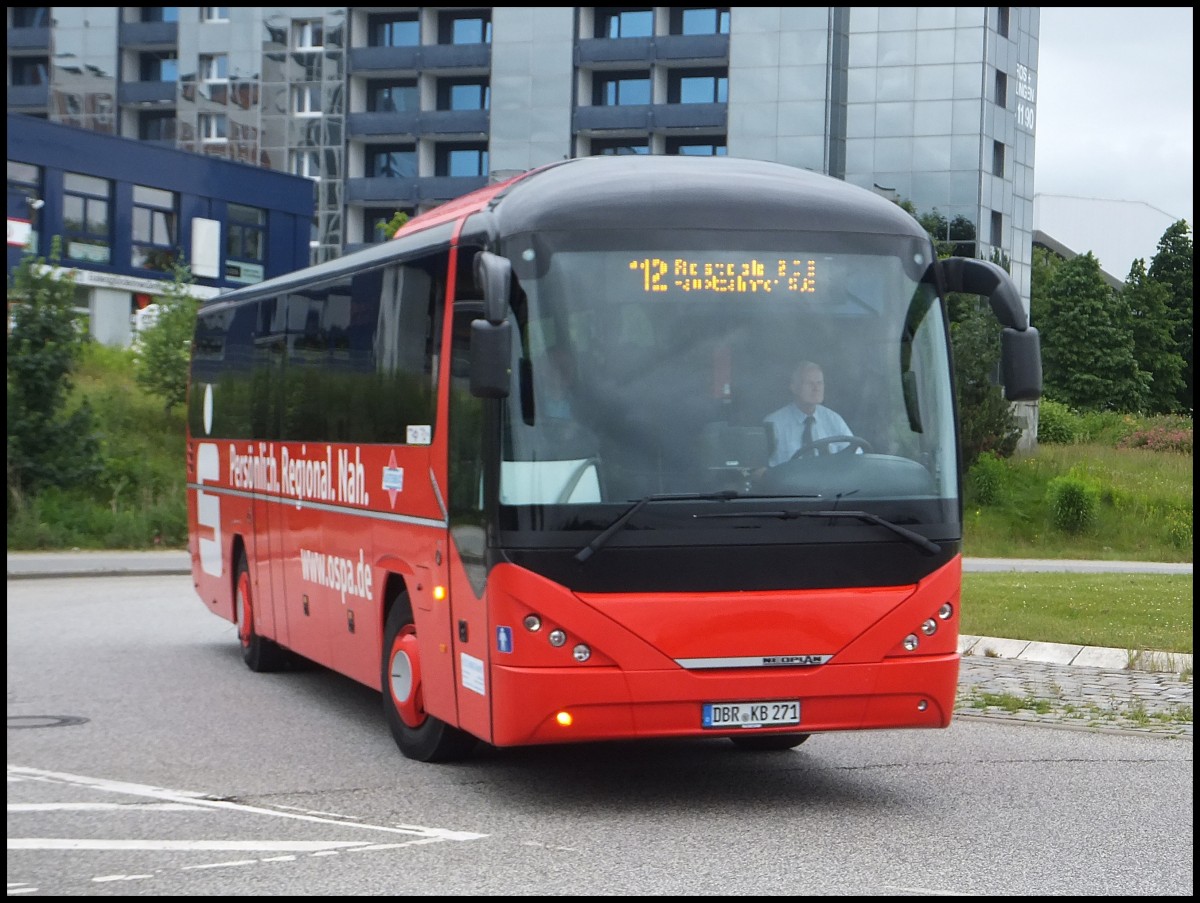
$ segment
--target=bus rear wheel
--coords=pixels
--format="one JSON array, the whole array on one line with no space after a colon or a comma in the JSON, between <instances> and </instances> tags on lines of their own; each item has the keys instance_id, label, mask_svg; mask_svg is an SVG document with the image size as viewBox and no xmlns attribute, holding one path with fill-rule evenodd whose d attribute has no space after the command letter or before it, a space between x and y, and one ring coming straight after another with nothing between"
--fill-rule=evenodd
<instances>
[{"instance_id":1,"label":"bus rear wheel","mask_svg":"<svg viewBox=\"0 0 1200 903\"><path fill-rule=\"evenodd\" d=\"M401 593L393 600L385 629L381 676L383 705L386 719L396 744L406 757L422 762L443 762L466 757L477 746L476 738L427 713L424 706L420 656L415 625L407 593Z\"/></svg>"},{"instance_id":2,"label":"bus rear wheel","mask_svg":"<svg viewBox=\"0 0 1200 903\"><path fill-rule=\"evenodd\" d=\"M255 628L255 602L253 597L247 557L244 551L240 553L235 574L235 613L243 660L253 672L272 672L286 669L291 663L291 655L275 643L257 634Z\"/></svg>"},{"instance_id":3,"label":"bus rear wheel","mask_svg":"<svg viewBox=\"0 0 1200 903\"><path fill-rule=\"evenodd\" d=\"M798 733L796 734L767 734L743 736L734 736L729 738L733 744L741 749L749 751L784 751L792 749L804 743L812 735L808 734Z\"/></svg>"}]
</instances>

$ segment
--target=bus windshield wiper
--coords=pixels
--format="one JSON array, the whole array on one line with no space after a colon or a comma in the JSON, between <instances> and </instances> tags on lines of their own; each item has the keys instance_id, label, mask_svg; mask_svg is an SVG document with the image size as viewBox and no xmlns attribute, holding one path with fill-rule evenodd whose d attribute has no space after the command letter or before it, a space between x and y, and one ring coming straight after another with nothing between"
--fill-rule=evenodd
<instances>
[{"instance_id":1,"label":"bus windshield wiper","mask_svg":"<svg viewBox=\"0 0 1200 903\"><path fill-rule=\"evenodd\" d=\"M784 519L794 519L803 517L820 518L851 518L865 521L882 526L894 532L930 554L938 554L941 550L940 546L923 536L902 526L866 511L844 510L806 511L767 510L765 511L749 511L708 513L693 515L698 518L765 517Z\"/></svg>"},{"instance_id":2,"label":"bus windshield wiper","mask_svg":"<svg viewBox=\"0 0 1200 903\"><path fill-rule=\"evenodd\" d=\"M668 501L715 500L726 500L738 498L742 494L737 490L723 490L710 493L651 494L637 500L586 546L576 553L575 558L580 562L586 561L632 518L640 509L651 502Z\"/></svg>"}]
</instances>

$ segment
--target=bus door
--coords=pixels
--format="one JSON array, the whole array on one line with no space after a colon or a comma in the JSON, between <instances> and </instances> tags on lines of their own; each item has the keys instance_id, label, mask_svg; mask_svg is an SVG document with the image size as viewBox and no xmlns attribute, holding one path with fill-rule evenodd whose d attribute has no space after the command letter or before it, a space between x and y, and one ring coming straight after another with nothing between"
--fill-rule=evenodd
<instances>
[{"instance_id":1,"label":"bus door","mask_svg":"<svg viewBox=\"0 0 1200 903\"><path fill-rule=\"evenodd\" d=\"M493 636L485 602L486 570L486 537L483 494L484 453L483 400L470 394L470 346L471 322L483 315L482 302L459 302L455 307L452 330L449 390L448 503L450 535L447 573L454 644L456 688L459 726L487 740L492 736L491 713L490 658L494 642L504 642Z\"/></svg>"}]
</instances>

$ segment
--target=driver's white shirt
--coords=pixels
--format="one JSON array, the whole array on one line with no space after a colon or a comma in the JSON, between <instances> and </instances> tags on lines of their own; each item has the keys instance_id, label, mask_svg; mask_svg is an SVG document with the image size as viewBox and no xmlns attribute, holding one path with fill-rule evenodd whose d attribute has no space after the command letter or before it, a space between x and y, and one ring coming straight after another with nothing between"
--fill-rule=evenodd
<instances>
[{"instance_id":1,"label":"driver's white shirt","mask_svg":"<svg viewBox=\"0 0 1200 903\"><path fill-rule=\"evenodd\" d=\"M768 466L775 466L790 459L801 447L805 421L807 416L796 404L792 402L766 416L763 421L772 428L774 435L774 447L768 462ZM814 421L812 435L814 441L827 437L854 435L846 422L836 411L819 404L813 412ZM846 448L849 443L833 443L818 449L818 454L833 454ZM862 449L857 447L856 452L862 454Z\"/></svg>"}]
</instances>

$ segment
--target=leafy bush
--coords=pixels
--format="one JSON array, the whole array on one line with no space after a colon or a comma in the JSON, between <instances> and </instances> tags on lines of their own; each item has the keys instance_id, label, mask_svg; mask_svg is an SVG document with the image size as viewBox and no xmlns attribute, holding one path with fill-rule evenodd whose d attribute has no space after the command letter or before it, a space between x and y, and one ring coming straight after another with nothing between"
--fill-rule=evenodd
<instances>
[{"instance_id":1,"label":"leafy bush","mask_svg":"<svg viewBox=\"0 0 1200 903\"><path fill-rule=\"evenodd\" d=\"M1066 533L1074 535L1084 533L1096 523L1100 497L1100 491L1093 483L1072 473L1051 480L1048 487L1048 500L1054 526Z\"/></svg>"},{"instance_id":2,"label":"leafy bush","mask_svg":"<svg viewBox=\"0 0 1200 903\"><path fill-rule=\"evenodd\" d=\"M968 471L968 478L974 493L974 499L981 505L993 505L1004 499L1007 470L1004 464L994 452L982 452Z\"/></svg>"},{"instance_id":3,"label":"leafy bush","mask_svg":"<svg viewBox=\"0 0 1200 903\"><path fill-rule=\"evenodd\" d=\"M1147 429L1138 429L1117 442L1117 448L1144 448L1151 451L1177 452L1189 455L1193 454L1193 432L1191 428L1160 426L1154 426Z\"/></svg>"},{"instance_id":4,"label":"leafy bush","mask_svg":"<svg viewBox=\"0 0 1200 903\"><path fill-rule=\"evenodd\" d=\"M174 266L174 278L157 303L159 310L154 324L140 331L135 344L135 379L141 388L162 398L168 410L185 402L188 380L191 345L199 302L190 295L189 287L193 282L188 266L177 261Z\"/></svg>"},{"instance_id":5,"label":"leafy bush","mask_svg":"<svg viewBox=\"0 0 1200 903\"><path fill-rule=\"evenodd\" d=\"M1078 430L1078 417L1067 405L1044 397L1038 404L1038 419L1037 438L1039 442L1058 444L1070 444L1076 441Z\"/></svg>"}]
</instances>

